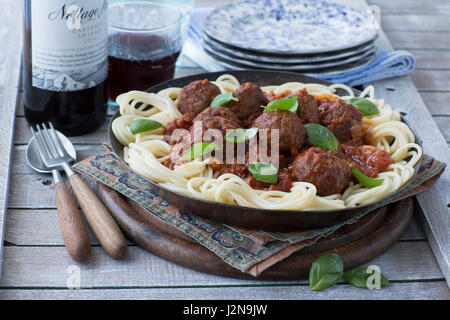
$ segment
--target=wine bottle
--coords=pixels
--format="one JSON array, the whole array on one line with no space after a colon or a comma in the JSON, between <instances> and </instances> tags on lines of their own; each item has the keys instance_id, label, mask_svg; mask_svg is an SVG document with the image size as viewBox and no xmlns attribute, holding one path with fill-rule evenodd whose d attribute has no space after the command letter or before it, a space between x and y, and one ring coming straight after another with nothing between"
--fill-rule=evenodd
<instances>
[{"instance_id":1,"label":"wine bottle","mask_svg":"<svg viewBox=\"0 0 450 320\"><path fill-rule=\"evenodd\" d=\"M25 116L31 124L51 121L57 129L69 136L85 134L96 129L104 122L106 117L107 97L106 81L108 73L108 67L107 0L25 0L24 13L24 45L23 62L24 102Z\"/></svg>"}]
</instances>

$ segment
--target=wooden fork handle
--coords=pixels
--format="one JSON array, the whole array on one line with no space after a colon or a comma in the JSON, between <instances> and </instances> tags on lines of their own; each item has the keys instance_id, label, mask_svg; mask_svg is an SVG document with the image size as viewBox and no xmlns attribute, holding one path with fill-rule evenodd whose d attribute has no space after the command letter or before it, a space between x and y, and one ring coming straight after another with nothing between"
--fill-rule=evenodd
<instances>
[{"instance_id":1,"label":"wooden fork handle","mask_svg":"<svg viewBox=\"0 0 450 320\"><path fill-rule=\"evenodd\" d=\"M102 246L109 255L115 259L119 259L123 257L127 249L126 240L115 221L96 195L81 178L78 174L72 174L69 179L71 185L86 218L94 233Z\"/></svg>"},{"instance_id":2,"label":"wooden fork handle","mask_svg":"<svg viewBox=\"0 0 450 320\"><path fill-rule=\"evenodd\" d=\"M55 184L55 190L58 218L65 245L68 252L72 259L78 262L84 262L89 257L91 248L88 232L81 215L71 194L64 182L60 181Z\"/></svg>"}]
</instances>

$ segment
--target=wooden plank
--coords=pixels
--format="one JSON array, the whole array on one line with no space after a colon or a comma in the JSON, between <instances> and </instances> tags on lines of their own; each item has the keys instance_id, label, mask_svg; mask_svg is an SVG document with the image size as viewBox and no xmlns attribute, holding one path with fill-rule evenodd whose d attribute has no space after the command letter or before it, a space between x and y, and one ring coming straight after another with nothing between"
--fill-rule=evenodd
<instances>
[{"instance_id":1,"label":"wooden plank","mask_svg":"<svg viewBox=\"0 0 450 320\"><path fill-rule=\"evenodd\" d=\"M429 110L432 115L436 115L449 116L450 114L450 92L420 92L421 95Z\"/></svg>"},{"instance_id":2,"label":"wooden plank","mask_svg":"<svg viewBox=\"0 0 450 320\"><path fill-rule=\"evenodd\" d=\"M385 10L382 6L381 11L381 26L385 32L388 31L399 31L422 32L450 32L450 26L448 22L449 17L444 15L441 16L437 15L409 14L405 15L399 14L386 14Z\"/></svg>"},{"instance_id":3,"label":"wooden plank","mask_svg":"<svg viewBox=\"0 0 450 320\"><path fill-rule=\"evenodd\" d=\"M76 290L58 289L37 290L33 289L18 289L0 290L0 299L9 300L25 299L30 300L38 299L49 300L166 300L257 300L348 300L404 300L408 299L417 300L450 300L450 293L444 281L431 282L393 283L388 287L377 290L367 290L359 289L346 285L337 285L322 291L311 292L307 285L287 286L225 287L187 288L153 288L137 289L133 288L127 289L80 289Z\"/></svg>"},{"instance_id":4,"label":"wooden plank","mask_svg":"<svg viewBox=\"0 0 450 320\"><path fill-rule=\"evenodd\" d=\"M416 69L429 69L440 70L445 69L450 70L450 51L436 50L419 50L413 49L408 51L412 53L416 59Z\"/></svg>"},{"instance_id":5,"label":"wooden plank","mask_svg":"<svg viewBox=\"0 0 450 320\"><path fill-rule=\"evenodd\" d=\"M107 135L110 118L109 116L100 128L91 133L79 136L71 137L70 136L70 140L75 144L100 144L109 142L108 141ZM31 133L29 125L25 118L21 117L16 117L16 126L14 144L27 144L31 138Z\"/></svg>"},{"instance_id":6,"label":"wooden plank","mask_svg":"<svg viewBox=\"0 0 450 320\"><path fill-rule=\"evenodd\" d=\"M418 14L424 14L445 15L450 14L450 3L446 0L434 0L430 1L416 0L405 0L401 1L383 0L368 0L367 2L371 5L375 5L379 6L382 10L382 14L389 14L393 13L402 14L409 14L413 13Z\"/></svg>"},{"instance_id":7,"label":"wooden plank","mask_svg":"<svg viewBox=\"0 0 450 320\"><path fill-rule=\"evenodd\" d=\"M8 215L6 225L5 239L10 245L23 246L60 246L64 245L58 222L57 213L56 209L37 210L19 209L10 209ZM417 219L413 219L411 224L401 237L400 241L426 241L425 236L418 223ZM98 245L98 242L89 230L91 238L91 244Z\"/></svg>"},{"instance_id":8,"label":"wooden plank","mask_svg":"<svg viewBox=\"0 0 450 320\"><path fill-rule=\"evenodd\" d=\"M6 225L5 240L8 245L31 246L63 246L64 244L59 225L57 213L57 209L51 209L49 210L9 210ZM89 226L84 218L85 224L88 228L89 236L91 241L91 245L100 245Z\"/></svg>"},{"instance_id":9,"label":"wooden plank","mask_svg":"<svg viewBox=\"0 0 450 320\"><path fill-rule=\"evenodd\" d=\"M59 225L59 223L56 209L49 209L47 210L9 210L6 224L5 239L8 245L27 246L63 246L64 244ZM99 242L93 233L83 215L83 218L88 229L91 245L98 246ZM420 235L413 231L411 237L420 238ZM134 244L130 241L128 241L129 246Z\"/></svg>"},{"instance_id":10,"label":"wooden plank","mask_svg":"<svg viewBox=\"0 0 450 320\"><path fill-rule=\"evenodd\" d=\"M403 49L410 50L408 49L446 50L450 50L450 37L446 33L444 34L436 32L422 32L420 33L408 31L387 31L386 34L390 40L392 45L396 49Z\"/></svg>"},{"instance_id":11,"label":"wooden plank","mask_svg":"<svg viewBox=\"0 0 450 320\"><path fill-rule=\"evenodd\" d=\"M2 22L0 29L0 43L2 43L2 50L0 50L0 155L0 187L0 278L1 276L2 264L4 228L6 220L5 218L8 196L8 189L10 173L12 138L13 140L15 110L17 102L17 90L19 83L20 75L19 71L20 69L22 45L22 38L21 19L22 15L21 11L22 5L22 1L14 1L0 0L0 6L2 9L0 13L0 19Z\"/></svg>"},{"instance_id":12,"label":"wooden plank","mask_svg":"<svg viewBox=\"0 0 450 320\"><path fill-rule=\"evenodd\" d=\"M446 116L445 117L437 116L432 117L437 124L445 138L447 142L450 142L450 117Z\"/></svg>"},{"instance_id":13,"label":"wooden plank","mask_svg":"<svg viewBox=\"0 0 450 320\"><path fill-rule=\"evenodd\" d=\"M423 141L424 152L446 163L450 163L450 150L445 139L436 123L426 107L414 84L409 76L406 76L397 78L384 80L373 83L377 97L382 97L396 109L407 113L407 118L412 124ZM446 170L437 182L433 187L417 196L418 202L424 214L424 221L427 221L423 226L432 249L449 286L450 284L450 220L447 218L450 210L450 193L446 191L450 190L450 171ZM376 43L388 48L392 48L384 33L382 33Z\"/></svg>"},{"instance_id":14,"label":"wooden plank","mask_svg":"<svg viewBox=\"0 0 450 320\"><path fill-rule=\"evenodd\" d=\"M27 145L15 145L12 159L13 165L10 171L15 175L36 175L40 177L45 177L50 178L50 175L40 174L36 173L32 168L28 166L26 159L26 153ZM77 160L80 161L94 155L102 153L106 151L105 146L98 144L94 145L76 145L75 147L77 154Z\"/></svg>"},{"instance_id":15,"label":"wooden plank","mask_svg":"<svg viewBox=\"0 0 450 320\"><path fill-rule=\"evenodd\" d=\"M424 235L423 231L418 222L418 218L417 218L416 214L414 214L410 224L403 234L401 235L400 240L401 241L409 241L426 240L425 233Z\"/></svg>"},{"instance_id":16,"label":"wooden plank","mask_svg":"<svg viewBox=\"0 0 450 320\"><path fill-rule=\"evenodd\" d=\"M53 184L51 179L51 175L37 173L30 168L26 161L26 145L14 146L12 173L15 175L10 184L9 203L9 208L26 208L35 209L56 208L54 194ZM78 161L84 159L93 155L101 153L105 151L104 145L76 145ZM91 188L95 188L95 181L82 177L87 181Z\"/></svg>"},{"instance_id":17,"label":"wooden plank","mask_svg":"<svg viewBox=\"0 0 450 320\"><path fill-rule=\"evenodd\" d=\"M450 70L416 70L410 75L413 81L417 88L422 91L450 91L447 85L450 81Z\"/></svg>"},{"instance_id":18,"label":"wooden plank","mask_svg":"<svg viewBox=\"0 0 450 320\"><path fill-rule=\"evenodd\" d=\"M24 208L35 209L56 208L54 190L51 175L37 173L30 168L26 161L26 145L20 145L14 147L12 172L14 176L10 183L10 189L8 206L11 208ZM105 151L104 145L76 145L78 161L84 159L93 155L101 153ZM95 188L95 182L90 179L83 177L92 188Z\"/></svg>"},{"instance_id":19,"label":"wooden plank","mask_svg":"<svg viewBox=\"0 0 450 320\"><path fill-rule=\"evenodd\" d=\"M53 184L50 176L42 174L29 174L23 175L17 174L12 180L10 184L9 199L8 207L13 209L15 208L38 209L56 208L54 190ZM83 178L90 187L95 190L96 186L94 181L83 176Z\"/></svg>"},{"instance_id":20,"label":"wooden plank","mask_svg":"<svg viewBox=\"0 0 450 320\"><path fill-rule=\"evenodd\" d=\"M146 252L141 248L134 246L130 246L126 255L123 260L115 260L110 258L101 247L93 247L90 258L83 264L78 264L71 260L64 247L24 247L6 246L5 251L5 265L3 277L0 283L0 287L33 287L64 288L67 280L67 268L71 265L78 265L80 269L82 288L114 287L194 286L206 286L255 284L255 282L221 277L193 271L166 261ZM379 266L384 274L391 280L416 281L443 279L442 275L427 242L400 242L396 244L382 255L367 263L366 265L374 264ZM259 283L271 284L280 283L306 283L302 280L293 282L275 281L259 281Z\"/></svg>"}]
</instances>

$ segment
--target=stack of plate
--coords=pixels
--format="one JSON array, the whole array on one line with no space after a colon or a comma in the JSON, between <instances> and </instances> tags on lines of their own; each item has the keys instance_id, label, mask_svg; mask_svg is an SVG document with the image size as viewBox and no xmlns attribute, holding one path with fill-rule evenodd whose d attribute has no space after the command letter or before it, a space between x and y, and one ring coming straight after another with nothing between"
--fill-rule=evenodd
<instances>
[{"instance_id":1,"label":"stack of plate","mask_svg":"<svg viewBox=\"0 0 450 320\"><path fill-rule=\"evenodd\" d=\"M376 53L374 42L378 34L378 25L373 15L342 4L321 0L245 0L225 5L213 10L205 20L203 28L203 45L206 53L225 66L234 69L268 69L316 73L337 74L357 69L372 62Z\"/></svg>"}]
</instances>

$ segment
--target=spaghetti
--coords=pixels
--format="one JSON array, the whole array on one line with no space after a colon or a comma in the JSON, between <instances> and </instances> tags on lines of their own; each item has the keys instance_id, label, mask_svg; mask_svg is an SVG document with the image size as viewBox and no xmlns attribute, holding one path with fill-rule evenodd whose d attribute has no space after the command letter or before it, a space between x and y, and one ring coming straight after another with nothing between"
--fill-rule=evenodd
<instances>
[{"instance_id":1,"label":"spaghetti","mask_svg":"<svg viewBox=\"0 0 450 320\"><path fill-rule=\"evenodd\" d=\"M120 116L112 122L112 129L117 139L124 147L124 159L131 169L146 178L170 190L203 199L224 203L275 210L327 210L340 209L373 203L398 190L413 176L415 166L422 156L422 148L415 142L415 138L409 127L401 121L400 114L392 109L383 99L376 99L373 86L369 86L358 96L369 100L379 108L379 114L370 116L363 116L362 129L370 138L370 145L386 151L395 162L384 171L378 174L378 178L383 178L381 185L371 188L351 182L343 193L326 196L319 196L315 185L307 182L293 182L289 192L270 190L258 190L251 187L239 176L229 173L215 176L210 164L215 161L213 157L176 165L171 169L162 164L170 158L171 146L163 138L163 128L133 135L130 130L130 125L134 120L143 118L155 120L165 125L182 116L177 107L177 100L182 88L169 88L156 93L149 93L138 91L131 91L118 96L117 101L120 106ZM294 92L305 88L309 94L318 97L331 97L345 99L354 97L354 91L349 87L342 84L325 85L310 83L291 82L276 86L260 87L266 93L280 94L288 90ZM233 92L239 88L240 84L236 78L228 74L224 74L212 82L219 88L221 93ZM339 97L335 94L338 89L344 90L348 95Z\"/></svg>"}]
</instances>

